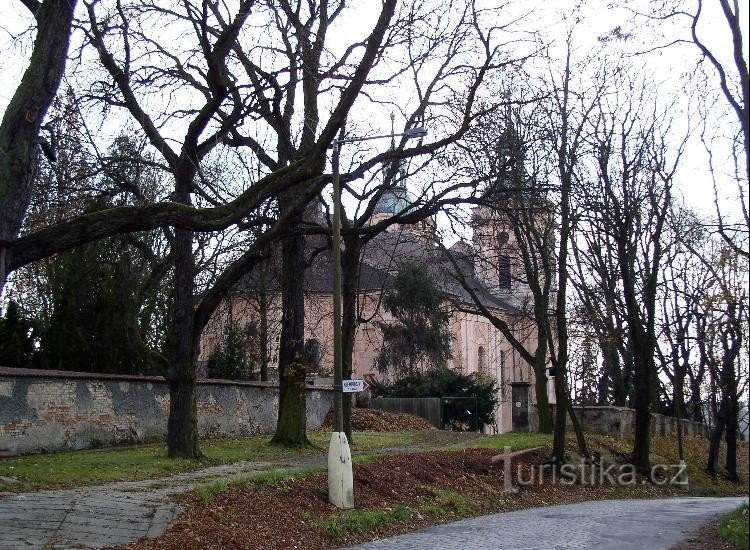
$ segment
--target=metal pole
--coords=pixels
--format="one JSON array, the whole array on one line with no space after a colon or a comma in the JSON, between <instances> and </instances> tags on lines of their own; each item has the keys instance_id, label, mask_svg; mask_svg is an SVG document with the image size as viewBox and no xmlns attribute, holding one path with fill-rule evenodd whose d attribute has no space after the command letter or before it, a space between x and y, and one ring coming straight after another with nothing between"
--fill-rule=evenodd
<instances>
[{"instance_id":1,"label":"metal pole","mask_svg":"<svg viewBox=\"0 0 750 550\"><path fill-rule=\"evenodd\" d=\"M342 376L342 362L341 305L342 301L341 266L341 195L339 165L339 160L341 144L339 140L335 140L333 146L332 162L333 198L334 205L332 236L333 260L333 322L334 344L334 386L335 390L334 411L334 432L343 432L343 399Z\"/></svg>"},{"instance_id":2,"label":"metal pole","mask_svg":"<svg viewBox=\"0 0 750 550\"><path fill-rule=\"evenodd\" d=\"M341 197L339 163L341 144L340 139L333 142L332 170L334 195L334 215L332 233L333 263L333 299L334 371L334 430L331 435L328 456L328 475L329 501L339 508L345 509L354 508L353 474L350 448L343 427L342 346L341 321L341 291ZM343 128L339 137L343 138Z\"/></svg>"}]
</instances>

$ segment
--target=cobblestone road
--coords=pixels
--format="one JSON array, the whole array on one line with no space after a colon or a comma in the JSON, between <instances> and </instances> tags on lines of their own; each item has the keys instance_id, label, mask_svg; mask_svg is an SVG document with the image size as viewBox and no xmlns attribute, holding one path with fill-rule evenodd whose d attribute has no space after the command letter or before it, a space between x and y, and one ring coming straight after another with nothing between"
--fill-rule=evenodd
<instances>
[{"instance_id":1,"label":"cobblestone road","mask_svg":"<svg viewBox=\"0 0 750 550\"><path fill-rule=\"evenodd\" d=\"M124 545L144 536L153 537L162 534L182 510L172 501L172 496L212 482L250 476L273 469L290 470L324 465L326 457L312 456L308 457L265 462L245 462L213 467L160 479L132 482L123 482L84 488L15 494L11 493L0 494L0 550L95 548Z\"/></svg>"},{"instance_id":2,"label":"cobblestone road","mask_svg":"<svg viewBox=\"0 0 750 550\"><path fill-rule=\"evenodd\" d=\"M29 493L0 493L0 550L95 548L124 545L144 536L153 537L162 534L182 510L173 502L173 496L210 483L248 477L274 469L292 470L326 465L327 455L316 456L291 458L268 461L239 462L171 476L166 478L132 482L122 482L105 485L66 490L44 491ZM370 453L416 452L439 448L458 441L454 439L431 441L421 444L366 451Z\"/></svg>"},{"instance_id":3,"label":"cobblestone road","mask_svg":"<svg viewBox=\"0 0 750 550\"><path fill-rule=\"evenodd\" d=\"M357 550L459 549L464 550L511 549L528 550L586 549L609 550L651 550L668 549L715 516L732 511L748 498L689 498L650 500L618 500L589 502L524 510L469 519L429 528L413 533L358 546Z\"/></svg>"}]
</instances>

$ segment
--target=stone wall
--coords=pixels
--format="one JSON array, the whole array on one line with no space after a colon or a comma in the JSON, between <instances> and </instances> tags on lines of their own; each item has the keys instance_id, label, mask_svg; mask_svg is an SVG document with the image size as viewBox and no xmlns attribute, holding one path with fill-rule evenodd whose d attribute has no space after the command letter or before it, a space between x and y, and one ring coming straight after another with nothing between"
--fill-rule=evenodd
<instances>
[{"instance_id":1,"label":"stone wall","mask_svg":"<svg viewBox=\"0 0 750 550\"><path fill-rule=\"evenodd\" d=\"M598 406L582 407L576 406L574 410L585 431L599 432L622 438L633 434L635 429L635 410L630 408L610 406ZM651 413L651 434L663 436L677 436L677 418ZM685 419L680 419L684 435L690 437L709 437L709 428L704 424ZM538 425L538 417L534 409L531 421L533 431ZM573 430L572 425L568 417L567 422L567 430Z\"/></svg>"},{"instance_id":2,"label":"stone wall","mask_svg":"<svg viewBox=\"0 0 750 550\"><path fill-rule=\"evenodd\" d=\"M0 368L0 453L29 453L88 448L127 443L139 443L165 440L169 405L169 390L165 378ZM197 387L198 428L201 437L234 437L274 432L278 408L278 386L272 383L199 380ZM334 402L332 388L316 386L307 390L307 423L309 430L319 427Z\"/></svg>"}]
</instances>

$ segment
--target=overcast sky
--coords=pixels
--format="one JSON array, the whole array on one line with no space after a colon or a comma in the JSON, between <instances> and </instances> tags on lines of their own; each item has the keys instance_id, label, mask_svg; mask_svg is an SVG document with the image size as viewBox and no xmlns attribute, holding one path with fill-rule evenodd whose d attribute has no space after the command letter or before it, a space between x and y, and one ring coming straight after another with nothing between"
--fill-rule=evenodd
<instances>
[{"instance_id":1,"label":"overcast sky","mask_svg":"<svg viewBox=\"0 0 750 550\"><path fill-rule=\"evenodd\" d=\"M648 26L645 20L637 18L625 8L610 7L615 3L596 0L584 3L580 12L584 22L576 28L575 40L580 54L585 54L587 50L600 47L595 38L620 25L625 32L633 32L635 37L622 48L624 52L631 53L646 49L657 43L665 43L679 37L686 38L684 22L680 25L670 23ZM20 40L15 38L29 29L32 19L19 0L0 0L0 102L0 111L4 110L20 79L29 54L32 34L28 33ZM685 75L693 69L697 60L696 50L690 45L678 45L636 57L633 62L641 65L656 78L663 80L661 86L687 98L690 84ZM711 214L712 187L707 168L705 151L696 136L690 143L681 171L680 188L689 204L706 214ZM515 9L534 12L523 22L531 30L538 31L553 44L552 55L562 55L562 40L567 25L561 21L561 14L567 13L574 2L564 1L548 2L517 2ZM338 37L348 44L353 38L369 32L380 3L366 0L355 3L358 7L340 27ZM729 42L725 24L715 16L719 12L713 12L700 30L706 41L725 56L729 51L721 47ZM619 5L638 6L641 11L648 11L649 1L628 2ZM387 125L387 114L377 112L373 116ZM743 1L744 19L747 24L747 1ZM720 150L719 158L727 156L728 150ZM715 4L714 0L707 0L707 4ZM749 33L744 28L746 40Z\"/></svg>"}]
</instances>

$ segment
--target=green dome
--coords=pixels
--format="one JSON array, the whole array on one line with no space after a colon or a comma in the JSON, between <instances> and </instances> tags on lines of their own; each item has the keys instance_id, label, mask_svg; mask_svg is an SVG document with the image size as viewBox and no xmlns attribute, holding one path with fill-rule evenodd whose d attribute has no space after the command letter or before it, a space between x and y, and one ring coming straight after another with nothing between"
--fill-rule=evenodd
<instances>
[{"instance_id":1,"label":"green dome","mask_svg":"<svg viewBox=\"0 0 750 550\"><path fill-rule=\"evenodd\" d=\"M402 187L397 187L386 190L379 199L374 209L373 214L396 214L404 211L410 207L411 203L409 199L407 190Z\"/></svg>"}]
</instances>

